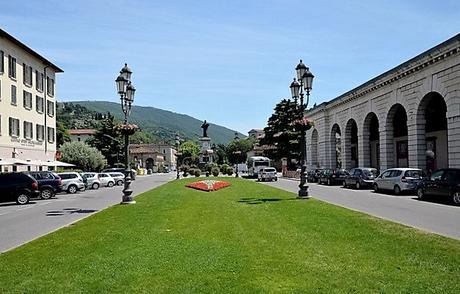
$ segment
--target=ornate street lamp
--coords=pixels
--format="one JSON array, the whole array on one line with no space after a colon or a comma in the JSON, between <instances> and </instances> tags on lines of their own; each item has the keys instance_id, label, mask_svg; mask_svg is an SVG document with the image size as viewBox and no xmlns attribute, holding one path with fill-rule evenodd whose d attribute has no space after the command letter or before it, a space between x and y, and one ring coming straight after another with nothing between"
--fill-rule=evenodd
<instances>
[{"instance_id":1,"label":"ornate street lamp","mask_svg":"<svg viewBox=\"0 0 460 294\"><path fill-rule=\"evenodd\" d=\"M176 152L176 179L180 179L180 174L179 157L183 154L179 152L180 142L180 138L178 134L177 134L175 138Z\"/></svg>"},{"instance_id":2,"label":"ornate street lamp","mask_svg":"<svg viewBox=\"0 0 460 294\"><path fill-rule=\"evenodd\" d=\"M122 200L121 204L132 204L136 203L132 195L132 191L130 187L132 181L131 174L132 172L130 168L129 159L129 135L134 133L135 129L131 127L128 123L128 117L130 116L132 103L133 103L136 89L131 82L131 76L132 72L129 68L125 62L125 66L121 70L119 75L115 80L117 88L117 91L120 96L121 105L124 116L124 124L121 131L125 138L125 165L126 169L125 172L126 176L125 177L123 193Z\"/></svg>"},{"instance_id":3,"label":"ornate street lamp","mask_svg":"<svg viewBox=\"0 0 460 294\"><path fill-rule=\"evenodd\" d=\"M309 69L300 59L300 63L296 67L297 80L295 77L290 86L292 97L296 103L300 97L299 113L303 121L303 119L305 110L309 104L309 100L310 92L312 89L312 84L314 76L309 70ZM306 171L307 167L306 150L306 135L307 125L301 125L301 138L300 142L301 154L301 168L300 181L298 195L299 198L309 198L308 190L308 186L306 184ZM305 105L304 103L304 92L306 92L307 97Z\"/></svg>"}]
</instances>

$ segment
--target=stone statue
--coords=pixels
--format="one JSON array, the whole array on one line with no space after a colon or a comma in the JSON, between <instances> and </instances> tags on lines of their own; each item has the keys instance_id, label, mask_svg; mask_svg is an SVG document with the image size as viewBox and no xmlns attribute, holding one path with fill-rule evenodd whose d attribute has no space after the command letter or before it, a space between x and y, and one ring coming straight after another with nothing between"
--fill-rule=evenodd
<instances>
[{"instance_id":1,"label":"stone statue","mask_svg":"<svg viewBox=\"0 0 460 294\"><path fill-rule=\"evenodd\" d=\"M207 134L207 130L209 126L209 122L208 124L206 121L205 119L203 123L201 126L202 129L203 127L203 137L208 137Z\"/></svg>"}]
</instances>

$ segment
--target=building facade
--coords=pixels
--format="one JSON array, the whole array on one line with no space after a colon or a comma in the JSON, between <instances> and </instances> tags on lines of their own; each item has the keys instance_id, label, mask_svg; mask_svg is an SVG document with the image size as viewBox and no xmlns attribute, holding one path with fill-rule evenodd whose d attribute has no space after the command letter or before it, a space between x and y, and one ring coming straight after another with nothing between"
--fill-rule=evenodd
<instances>
[{"instance_id":1,"label":"building facade","mask_svg":"<svg viewBox=\"0 0 460 294\"><path fill-rule=\"evenodd\" d=\"M130 144L129 149L129 158L130 162L135 162L138 168L150 169L155 172L159 171L163 167L169 170L176 170L176 150L173 146L166 144Z\"/></svg>"},{"instance_id":2,"label":"building facade","mask_svg":"<svg viewBox=\"0 0 460 294\"><path fill-rule=\"evenodd\" d=\"M307 111L306 116L315 122L315 126L306 133L308 167L334 168L375 167L381 171L393 167L409 167L420 168L427 171L445 167L460 168L460 34L452 38L332 100L321 104Z\"/></svg>"},{"instance_id":3,"label":"building facade","mask_svg":"<svg viewBox=\"0 0 460 294\"><path fill-rule=\"evenodd\" d=\"M94 129L71 129L69 130L68 131L69 135L72 142L84 142L91 137L96 134L97 131Z\"/></svg>"},{"instance_id":4,"label":"building facade","mask_svg":"<svg viewBox=\"0 0 460 294\"><path fill-rule=\"evenodd\" d=\"M30 48L6 32L0 29L0 159L5 160L17 159L29 162L40 161L54 161L56 152L56 74L63 71ZM16 170L17 166L11 167L1 164L1 171ZM24 166L18 169L28 168Z\"/></svg>"}]
</instances>

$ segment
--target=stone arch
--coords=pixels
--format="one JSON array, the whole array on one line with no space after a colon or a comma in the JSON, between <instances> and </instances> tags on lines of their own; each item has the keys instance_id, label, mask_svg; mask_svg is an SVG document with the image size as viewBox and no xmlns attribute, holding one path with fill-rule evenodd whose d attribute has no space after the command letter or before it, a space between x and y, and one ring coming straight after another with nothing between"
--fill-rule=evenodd
<instances>
[{"instance_id":1,"label":"stone arch","mask_svg":"<svg viewBox=\"0 0 460 294\"><path fill-rule=\"evenodd\" d=\"M353 168L359 166L358 155L358 130L356 121L352 118L347 121L345 129L345 145L346 147L344 151L344 158L343 167L347 169Z\"/></svg>"},{"instance_id":2,"label":"stone arch","mask_svg":"<svg viewBox=\"0 0 460 294\"><path fill-rule=\"evenodd\" d=\"M385 146L382 153L385 153L385 161L383 165L385 168L400 167L407 167L409 164L408 134L407 117L407 112L403 105L398 103L393 105L392 105L387 114L384 136Z\"/></svg>"},{"instance_id":3,"label":"stone arch","mask_svg":"<svg viewBox=\"0 0 460 294\"><path fill-rule=\"evenodd\" d=\"M319 137L317 129L313 129L311 136L311 165L314 167L319 167L318 148L318 141Z\"/></svg>"},{"instance_id":4,"label":"stone arch","mask_svg":"<svg viewBox=\"0 0 460 294\"><path fill-rule=\"evenodd\" d=\"M430 171L432 171L438 168L447 168L449 165L448 150L448 134L447 111L447 104L443 96L437 92L428 92L421 100L417 108L416 115L416 121L415 134L416 147L415 151L416 155L416 163L417 167Z\"/></svg>"},{"instance_id":5,"label":"stone arch","mask_svg":"<svg viewBox=\"0 0 460 294\"><path fill-rule=\"evenodd\" d=\"M340 127L336 122L332 127L330 137L330 144L331 148L330 152L331 164L331 168L342 168L342 157L341 142L342 138L341 137L341 131Z\"/></svg>"},{"instance_id":6,"label":"stone arch","mask_svg":"<svg viewBox=\"0 0 460 294\"><path fill-rule=\"evenodd\" d=\"M154 159L150 157L148 158L147 158L145 162L146 168L147 169L152 169L153 171L154 163Z\"/></svg>"},{"instance_id":7,"label":"stone arch","mask_svg":"<svg viewBox=\"0 0 460 294\"><path fill-rule=\"evenodd\" d=\"M363 127L363 131L362 140L361 144L363 145L362 153L361 155L362 161L361 165L367 167L373 167L379 169L380 165L380 142L379 125L379 121L377 115L373 112L369 112L366 116L364 120Z\"/></svg>"}]
</instances>

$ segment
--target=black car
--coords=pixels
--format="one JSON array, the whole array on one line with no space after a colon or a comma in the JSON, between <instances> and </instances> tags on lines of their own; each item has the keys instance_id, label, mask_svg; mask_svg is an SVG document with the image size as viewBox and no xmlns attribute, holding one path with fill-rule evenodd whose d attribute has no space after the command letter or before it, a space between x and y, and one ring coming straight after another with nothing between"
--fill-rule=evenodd
<instances>
[{"instance_id":1,"label":"black car","mask_svg":"<svg viewBox=\"0 0 460 294\"><path fill-rule=\"evenodd\" d=\"M311 170L307 172L307 181L312 183L317 182L318 182L320 175L324 170L325 169L314 169L316 170Z\"/></svg>"},{"instance_id":2,"label":"black car","mask_svg":"<svg viewBox=\"0 0 460 294\"><path fill-rule=\"evenodd\" d=\"M433 172L430 177L424 179L418 183L417 190L417 195L419 199L424 199L430 196L450 197L455 205L460 205L460 169L447 168L449 169L440 169Z\"/></svg>"},{"instance_id":3,"label":"black car","mask_svg":"<svg viewBox=\"0 0 460 294\"><path fill-rule=\"evenodd\" d=\"M38 183L32 176L22 173L18 173L0 173L0 202L5 202L16 201L16 203L22 205L27 204L30 200L30 198L38 197L40 193L38 189Z\"/></svg>"},{"instance_id":4,"label":"black car","mask_svg":"<svg viewBox=\"0 0 460 294\"><path fill-rule=\"evenodd\" d=\"M344 169L326 169L320 174L318 183L323 184L332 185L337 184L343 184L343 183L345 179L350 174Z\"/></svg>"},{"instance_id":5,"label":"black car","mask_svg":"<svg viewBox=\"0 0 460 294\"><path fill-rule=\"evenodd\" d=\"M38 182L38 186L40 193L40 198L45 199L49 199L55 196L55 194L61 192L62 185L62 181L60 177L56 173L49 171L40 171L32 172L25 172L32 176Z\"/></svg>"},{"instance_id":6,"label":"black car","mask_svg":"<svg viewBox=\"0 0 460 294\"><path fill-rule=\"evenodd\" d=\"M349 171L349 175L344 178L343 185L344 187L348 187L351 186L357 188L355 189L359 189L362 187L372 187L374 183L374 179L378 176L378 172L377 169L364 167L365 168L354 168Z\"/></svg>"}]
</instances>

